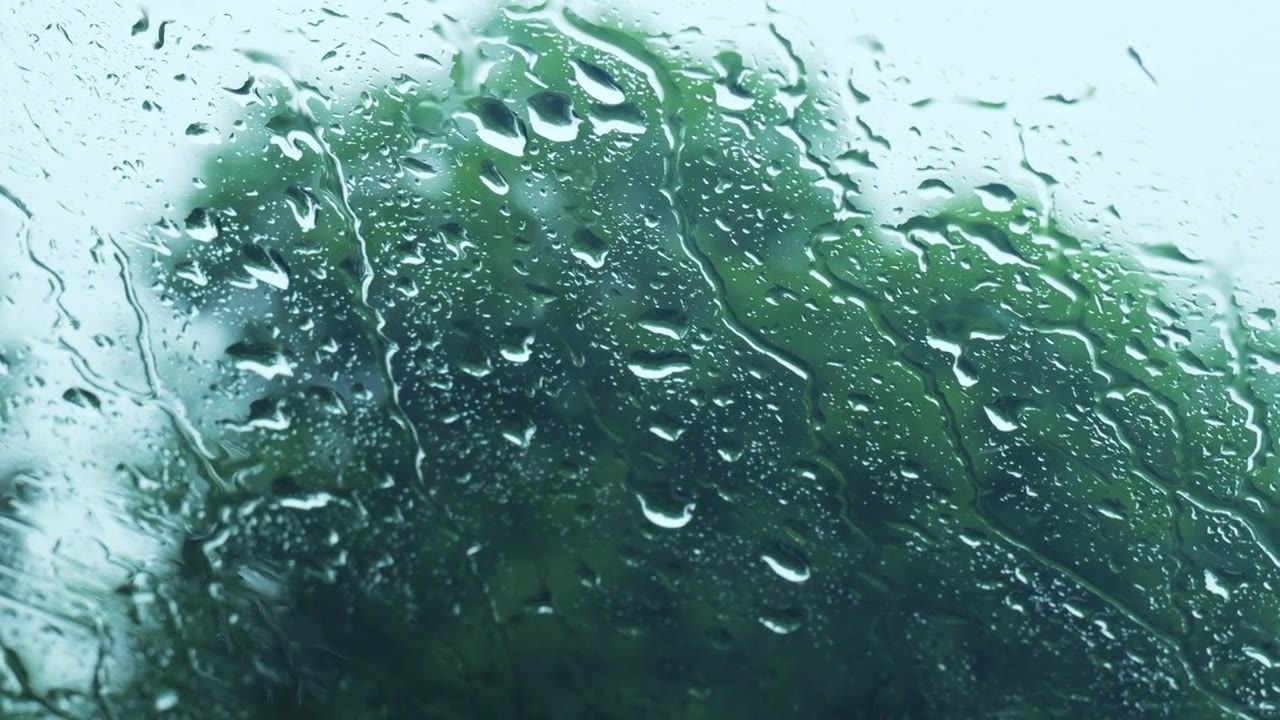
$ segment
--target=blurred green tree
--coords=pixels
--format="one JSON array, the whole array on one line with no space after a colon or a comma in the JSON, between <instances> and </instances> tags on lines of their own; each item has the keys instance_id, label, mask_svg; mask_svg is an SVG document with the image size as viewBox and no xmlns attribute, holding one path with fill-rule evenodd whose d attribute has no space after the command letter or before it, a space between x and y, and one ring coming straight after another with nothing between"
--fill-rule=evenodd
<instances>
[{"instance_id":1,"label":"blurred green tree","mask_svg":"<svg viewBox=\"0 0 1280 720\"><path fill-rule=\"evenodd\" d=\"M204 467L207 495L177 485L156 502L193 508L181 575L165 582L175 611L148 619L165 629L143 645L151 661L141 680L210 700L178 711L259 717L957 717L1232 713L1271 693L1261 664L1220 650L1244 644L1266 657L1276 627L1271 526L1272 427L1264 401L1275 384L1246 361L1272 352L1270 318L1243 315L1226 287L1188 273L1155 280L1138 255L1059 231L1048 211L1000 184L953 194L913 220L891 226L862 204L856 176L875 170L867 142L801 61L788 71L751 67L729 50L708 67L651 38L593 25L570 13L504 14L454 57L448 82L438 88L402 74L353 98L327 98L303 82L247 85L243 132L210 160L158 282L177 315L233 334L199 429L229 449Z\"/></svg>"}]
</instances>

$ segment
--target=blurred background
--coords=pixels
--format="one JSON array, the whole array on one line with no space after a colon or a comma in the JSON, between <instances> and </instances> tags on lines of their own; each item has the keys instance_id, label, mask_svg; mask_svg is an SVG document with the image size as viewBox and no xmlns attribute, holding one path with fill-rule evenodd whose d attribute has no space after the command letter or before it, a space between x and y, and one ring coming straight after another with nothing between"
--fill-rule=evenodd
<instances>
[{"instance_id":1,"label":"blurred background","mask_svg":"<svg viewBox=\"0 0 1280 720\"><path fill-rule=\"evenodd\" d=\"M7 2L0 13L0 355L0 713L8 717L848 717L1269 716L1277 700L1274 378L1280 367L1269 216L1278 146L1268 122L1274 78L1264 54L1278 19L1255 7L1085 3L1058 8L695 2L661 10L634 3L152 3L145 6Z\"/></svg>"}]
</instances>

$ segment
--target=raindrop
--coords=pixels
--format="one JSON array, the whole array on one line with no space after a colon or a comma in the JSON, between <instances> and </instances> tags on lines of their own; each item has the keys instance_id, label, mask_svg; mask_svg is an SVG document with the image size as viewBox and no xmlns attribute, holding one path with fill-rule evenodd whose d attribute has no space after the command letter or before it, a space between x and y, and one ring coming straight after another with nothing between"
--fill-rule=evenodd
<instances>
[{"instance_id":1,"label":"raindrop","mask_svg":"<svg viewBox=\"0 0 1280 720\"><path fill-rule=\"evenodd\" d=\"M198 261L193 260L177 262L174 267L174 275L179 278L189 281L199 287L203 287L209 285L209 278L201 266Z\"/></svg>"},{"instance_id":2,"label":"raindrop","mask_svg":"<svg viewBox=\"0 0 1280 720\"><path fill-rule=\"evenodd\" d=\"M1107 499L1100 502L1096 507L1097 512L1101 515L1110 519L1121 521L1126 520L1126 512L1124 507L1121 503L1114 499Z\"/></svg>"},{"instance_id":3,"label":"raindrop","mask_svg":"<svg viewBox=\"0 0 1280 720\"><path fill-rule=\"evenodd\" d=\"M953 197L955 194L954 190L946 183L937 179L927 179L918 186L919 193L922 198L930 200L947 199Z\"/></svg>"},{"instance_id":4,"label":"raindrop","mask_svg":"<svg viewBox=\"0 0 1280 720\"><path fill-rule=\"evenodd\" d=\"M609 250L605 241L589 229L585 228L580 228L574 232L570 250L573 256L585 263L593 269L598 269L603 266Z\"/></svg>"},{"instance_id":5,"label":"raindrop","mask_svg":"<svg viewBox=\"0 0 1280 720\"><path fill-rule=\"evenodd\" d=\"M212 213L204 208L194 208L184 220L184 228L186 232L192 239L202 242L210 242L218 237L218 229Z\"/></svg>"},{"instance_id":6,"label":"raindrop","mask_svg":"<svg viewBox=\"0 0 1280 720\"><path fill-rule=\"evenodd\" d=\"M172 690L165 690L156 695L153 705L156 712L166 712L171 710L178 706L180 700L177 692Z\"/></svg>"},{"instance_id":7,"label":"raindrop","mask_svg":"<svg viewBox=\"0 0 1280 720\"><path fill-rule=\"evenodd\" d=\"M779 635L787 635L799 630L804 624L804 615L800 610L793 608L773 608L760 615L757 619L767 629Z\"/></svg>"},{"instance_id":8,"label":"raindrop","mask_svg":"<svg viewBox=\"0 0 1280 720\"><path fill-rule=\"evenodd\" d=\"M503 438L517 447L524 449L529 447L537 429L537 425L530 421L508 423L502 430L501 434Z\"/></svg>"},{"instance_id":9,"label":"raindrop","mask_svg":"<svg viewBox=\"0 0 1280 720\"><path fill-rule=\"evenodd\" d=\"M647 132L643 113L635 106L629 103L614 106L593 105L589 116L593 124L593 132L598 135L616 132L627 134L638 135Z\"/></svg>"},{"instance_id":10,"label":"raindrop","mask_svg":"<svg viewBox=\"0 0 1280 720\"><path fill-rule=\"evenodd\" d=\"M671 352L654 353L645 351L633 354L627 368L636 376L643 379L663 379L687 372L693 368L689 357L683 353Z\"/></svg>"},{"instance_id":11,"label":"raindrop","mask_svg":"<svg viewBox=\"0 0 1280 720\"><path fill-rule=\"evenodd\" d=\"M688 331L688 318L684 312L670 309L658 308L649 311L639 318L638 323L643 329L655 334L677 340L683 339Z\"/></svg>"},{"instance_id":12,"label":"raindrop","mask_svg":"<svg viewBox=\"0 0 1280 720\"><path fill-rule=\"evenodd\" d=\"M761 559L773 572L786 581L794 583L804 583L811 577L811 570L808 564L799 553L785 548L779 548L761 555Z\"/></svg>"},{"instance_id":13,"label":"raindrop","mask_svg":"<svg viewBox=\"0 0 1280 720\"><path fill-rule=\"evenodd\" d=\"M577 137L581 121L574 112L570 99L565 95L550 91L544 91L531 96L528 101L530 124L535 133L555 142L569 142Z\"/></svg>"},{"instance_id":14,"label":"raindrop","mask_svg":"<svg viewBox=\"0 0 1280 720\"><path fill-rule=\"evenodd\" d=\"M96 394L88 390L76 387L68 389L64 392L62 397L66 401L83 408L97 410L101 409L101 400Z\"/></svg>"},{"instance_id":15,"label":"raindrop","mask_svg":"<svg viewBox=\"0 0 1280 720\"><path fill-rule=\"evenodd\" d=\"M989 406L985 406L984 411L988 419L996 430L1003 432L1012 432L1018 428L1018 424L1006 416L996 408Z\"/></svg>"},{"instance_id":16,"label":"raindrop","mask_svg":"<svg viewBox=\"0 0 1280 720\"><path fill-rule=\"evenodd\" d=\"M233 359L236 368L254 373L267 380L282 377L293 377L293 366L282 346L275 343L243 341L235 343L227 348L225 353Z\"/></svg>"},{"instance_id":17,"label":"raindrop","mask_svg":"<svg viewBox=\"0 0 1280 720\"><path fill-rule=\"evenodd\" d=\"M573 60L572 64L576 82L585 92L598 102L605 105L618 105L625 101L625 94L611 76L604 70L595 65L579 60Z\"/></svg>"},{"instance_id":18,"label":"raindrop","mask_svg":"<svg viewBox=\"0 0 1280 720\"><path fill-rule=\"evenodd\" d=\"M479 174L481 180L489 190L500 196L505 195L509 192L509 183L492 160L486 159L481 162Z\"/></svg>"},{"instance_id":19,"label":"raindrop","mask_svg":"<svg viewBox=\"0 0 1280 720\"><path fill-rule=\"evenodd\" d=\"M184 134L193 142L199 144L217 144L221 142L221 138L208 124L201 122L188 124Z\"/></svg>"},{"instance_id":20,"label":"raindrop","mask_svg":"<svg viewBox=\"0 0 1280 720\"><path fill-rule=\"evenodd\" d=\"M318 403L323 410L331 415L345 415L347 411L346 404L339 393L335 389L320 385L311 385L306 390L306 396Z\"/></svg>"},{"instance_id":21,"label":"raindrop","mask_svg":"<svg viewBox=\"0 0 1280 720\"><path fill-rule=\"evenodd\" d=\"M993 183L976 187L975 191L986 209L993 212L1006 212L1012 209L1017 199L1017 195L1008 186L998 183Z\"/></svg>"},{"instance_id":22,"label":"raindrop","mask_svg":"<svg viewBox=\"0 0 1280 720\"><path fill-rule=\"evenodd\" d=\"M249 414L246 422L224 421L223 426L234 431L244 433L260 430L273 431L280 431L288 429L291 425L291 420L285 413L284 399L274 396L269 396L255 400L250 405Z\"/></svg>"},{"instance_id":23,"label":"raindrop","mask_svg":"<svg viewBox=\"0 0 1280 720\"><path fill-rule=\"evenodd\" d=\"M526 143L526 134L523 122L500 100L490 97L476 97L467 102L467 106L470 112L460 113L459 116L472 122L475 127L476 135L481 141L503 152L517 157L523 156Z\"/></svg>"},{"instance_id":24,"label":"raindrop","mask_svg":"<svg viewBox=\"0 0 1280 720\"><path fill-rule=\"evenodd\" d=\"M724 52L717 57L716 64L722 79L715 83L714 88L716 105L731 112L739 112L747 110L755 103L755 98L751 94L742 84L744 69L740 54L733 52Z\"/></svg>"},{"instance_id":25,"label":"raindrop","mask_svg":"<svg viewBox=\"0 0 1280 720\"><path fill-rule=\"evenodd\" d=\"M636 494L643 514L647 520L656 526L666 529L677 529L685 527L693 518L693 514L697 504L692 502L685 503L678 513L667 512L650 506L642 495Z\"/></svg>"},{"instance_id":26,"label":"raindrop","mask_svg":"<svg viewBox=\"0 0 1280 720\"><path fill-rule=\"evenodd\" d=\"M413 157L405 156L400 159L400 164L403 169L410 174L419 179L430 179L437 176L438 172L435 167L428 163Z\"/></svg>"},{"instance_id":27,"label":"raindrop","mask_svg":"<svg viewBox=\"0 0 1280 720\"><path fill-rule=\"evenodd\" d=\"M512 327L507 329L500 350L501 356L506 360L513 363L525 363L530 359L532 352L532 346L534 339L534 334L530 329L522 327Z\"/></svg>"},{"instance_id":28,"label":"raindrop","mask_svg":"<svg viewBox=\"0 0 1280 720\"><path fill-rule=\"evenodd\" d=\"M844 152L835 159L834 163L838 169L847 174L853 174L861 170L874 169L878 168L877 164L871 159L868 151L855 149Z\"/></svg>"},{"instance_id":29,"label":"raindrop","mask_svg":"<svg viewBox=\"0 0 1280 720\"><path fill-rule=\"evenodd\" d=\"M247 257L243 264L245 271L253 278L266 284L281 290L289 289L291 275L288 265L278 251L253 244L244 246L244 252Z\"/></svg>"},{"instance_id":30,"label":"raindrop","mask_svg":"<svg viewBox=\"0 0 1280 720\"><path fill-rule=\"evenodd\" d=\"M1265 668L1270 669L1276 666L1277 662L1269 655L1260 649L1252 646L1244 646L1242 650L1243 654L1252 660L1260 664Z\"/></svg>"},{"instance_id":31,"label":"raindrop","mask_svg":"<svg viewBox=\"0 0 1280 720\"><path fill-rule=\"evenodd\" d=\"M1206 568L1203 572L1205 587L1208 591L1224 600L1230 600L1231 596L1230 590L1224 585L1219 577L1211 570Z\"/></svg>"},{"instance_id":32,"label":"raindrop","mask_svg":"<svg viewBox=\"0 0 1280 720\"><path fill-rule=\"evenodd\" d=\"M319 210L319 202L316 196L312 191L296 186L289 186L285 192L285 199L301 231L305 233L315 228L316 220Z\"/></svg>"},{"instance_id":33,"label":"raindrop","mask_svg":"<svg viewBox=\"0 0 1280 720\"><path fill-rule=\"evenodd\" d=\"M668 442L676 442L684 433L686 428L669 423L655 423L649 426L649 431L654 435Z\"/></svg>"}]
</instances>

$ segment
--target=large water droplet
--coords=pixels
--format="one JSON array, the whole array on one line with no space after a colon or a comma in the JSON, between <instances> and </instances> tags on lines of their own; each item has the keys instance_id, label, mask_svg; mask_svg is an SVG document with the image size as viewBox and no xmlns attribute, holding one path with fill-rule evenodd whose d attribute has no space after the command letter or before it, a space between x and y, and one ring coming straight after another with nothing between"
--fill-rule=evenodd
<instances>
[{"instance_id":1,"label":"large water droplet","mask_svg":"<svg viewBox=\"0 0 1280 720\"><path fill-rule=\"evenodd\" d=\"M683 311L661 308L648 311L638 319L638 324L646 330L655 334L677 340L683 339L688 330L688 318Z\"/></svg>"},{"instance_id":2,"label":"large water droplet","mask_svg":"<svg viewBox=\"0 0 1280 720\"><path fill-rule=\"evenodd\" d=\"M606 71L597 66L581 60L573 60L572 65L574 70L575 80L580 87L596 101L605 105L618 105L625 101L625 95L623 91Z\"/></svg>"},{"instance_id":3,"label":"large water droplet","mask_svg":"<svg viewBox=\"0 0 1280 720\"><path fill-rule=\"evenodd\" d=\"M212 213L206 209L198 207L192 210L184 220L184 229L192 239L202 242L210 242L218 237L218 229Z\"/></svg>"},{"instance_id":4,"label":"large water droplet","mask_svg":"<svg viewBox=\"0 0 1280 720\"><path fill-rule=\"evenodd\" d=\"M677 529L685 527L693 518L693 514L697 504L692 502L685 503L680 511L674 513L651 506L641 494L635 494L645 518L654 525L667 529Z\"/></svg>"},{"instance_id":5,"label":"large water droplet","mask_svg":"<svg viewBox=\"0 0 1280 720\"><path fill-rule=\"evenodd\" d=\"M237 369L253 372L267 380L282 376L287 377L293 376L293 366L283 347L276 343L243 341L234 344L226 349L226 354L232 358Z\"/></svg>"},{"instance_id":6,"label":"large water droplet","mask_svg":"<svg viewBox=\"0 0 1280 720\"><path fill-rule=\"evenodd\" d=\"M756 618L764 627L777 634L782 635L790 634L800 629L804 623L804 613L797 608L770 608Z\"/></svg>"},{"instance_id":7,"label":"large water droplet","mask_svg":"<svg viewBox=\"0 0 1280 720\"><path fill-rule=\"evenodd\" d=\"M479 139L494 148L514 156L523 156L527 139L523 122L500 100L490 97L476 97L467 102L467 106L470 112L459 113L459 117L468 120L474 125L476 134Z\"/></svg>"},{"instance_id":8,"label":"large water droplet","mask_svg":"<svg viewBox=\"0 0 1280 720\"><path fill-rule=\"evenodd\" d=\"M487 188L499 196L506 195L509 191L510 187L508 182L495 163L492 160L486 159L481 162L479 174L481 180Z\"/></svg>"},{"instance_id":9,"label":"large water droplet","mask_svg":"<svg viewBox=\"0 0 1280 720\"><path fill-rule=\"evenodd\" d=\"M633 354L628 367L633 374L642 379L662 379L681 374L692 369L692 364L688 356L682 353L672 352L653 353L645 351Z\"/></svg>"},{"instance_id":10,"label":"large water droplet","mask_svg":"<svg viewBox=\"0 0 1280 720\"><path fill-rule=\"evenodd\" d=\"M609 248L605 241L589 229L579 228L574 232L570 250L573 255L593 269L598 269L602 267L609 252Z\"/></svg>"},{"instance_id":11,"label":"large water droplet","mask_svg":"<svg viewBox=\"0 0 1280 720\"><path fill-rule=\"evenodd\" d=\"M317 197L311 190L291 185L285 190L285 199L301 231L305 233L315 228L317 216L319 211L319 202Z\"/></svg>"},{"instance_id":12,"label":"large water droplet","mask_svg":"<svg viewBox=\"0 0 1280 720\"><path fill-rule=\"evenodd\" d=\"M536 134L556 142L569 142L577 137L581 121L573 110L572 104L569 98L562 94L550 91L544 91L531 96L528 101L530 124Z\"/></svg>"},{"instance_id":13,"label":"large water droplet","mask_svg":"<svg viewBox=\"0 0 1280 720\"><path fill-rule=\"evenodd\" d=\"M245 246L244 251L247 258L243 264L245 271L253 278L281 290L289 289L291 274L289 268L282 255L278 251L253 244Z\"/></svg>"},{"instance_id":14,"label":"large water droplet","mask_svg":"<svg viewBox=\"0 0 1280 720\"><path fill-rule=\"evenodd\" d=\"M776 552L761 554L761 560L776 574L783 579L795 583L804 583L811 577L811 570L806 562L801 558L790 553L774 551Z\"/></svg>"},{"instance_id":15,"label":"large water droplet","mask_svg":"<svg viewBox=\"0 0 1280 720\"><path fill-rule=\"evenodd\" d=\"M438 176L438 170L432 165L419 159L408 156L400 158L400 165L406 172L419 179L430 179Z\"/></svg>"},{"instance_id":16,"label":"large water droplet","mask_svg":"<svg viewBox=\"0 0 1280 720\"><path fill-rule=\"evenodd\" d=\"M636 135L644 134L646 130L644 115L637 107L629 103L614 106L594 105L589 114L593 124L593 132L599 135L615 132Z\"/></svg>"},{"instance_id":17,"label":"large water droplet","mask_svg":"<svg viewBox=\"0 0 1280 720\"><path fill-rule=\"evenodd\" d=\"M975 191L985 208L993 212L1006 212L1011 210L1018 197L1008 186L998 183L993 183L976 187Z\"/></svg>"}]
</instances>

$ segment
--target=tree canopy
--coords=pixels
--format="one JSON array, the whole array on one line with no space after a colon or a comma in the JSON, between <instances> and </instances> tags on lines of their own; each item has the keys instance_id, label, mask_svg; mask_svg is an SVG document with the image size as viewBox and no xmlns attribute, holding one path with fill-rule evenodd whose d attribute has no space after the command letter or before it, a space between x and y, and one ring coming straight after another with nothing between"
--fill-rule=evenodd
<instances>
[{"instance_id":1,"label":"tree canopy","mask_svg":"<svg viewBox=\"0 0 1280 720\"><path fill-rule=\"evenodd\" d=\"M893 223L858 188L891 145L833 98L844 91L793 54L788 68L761 67L729 48L707 64L658 38L591 23L567 10L500 13L429 82L404 73L348 96L329 97L303 80L250 79L236 142L212 148L198 189L149 234L164 248L134 270L173 315L155 329L173 349L159 372L213 379L199 396L184 397L196 443L153 460L147 472L168 477L147 508L185 528L182 556L175 568L141 570L120 595L160 594L130 619L143 662L130 682L204 700L172 709L190 716L381 718L903 717L1209 715L1254 712L1273 697L1278 562L1273 535L1274 432L1266 401L1277 385L1259 360L1275 353L1274 317L1241 311L1229 286L1170 249L1185 273L1156 274L1125 246L1066 233L1041 198L1014 188L1054 183L1046 174L974 187L961 176L932 176L927 212ZM226 350L202 367L186 331L215 326ZM110 699L122 718L136 698L156 693L121 689Z\"/></svg>"}]
</instances>

